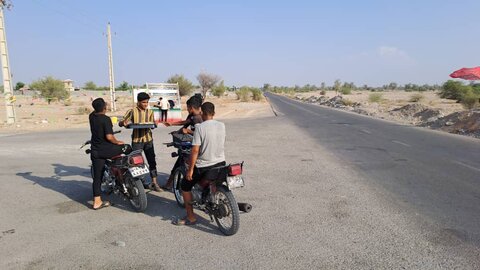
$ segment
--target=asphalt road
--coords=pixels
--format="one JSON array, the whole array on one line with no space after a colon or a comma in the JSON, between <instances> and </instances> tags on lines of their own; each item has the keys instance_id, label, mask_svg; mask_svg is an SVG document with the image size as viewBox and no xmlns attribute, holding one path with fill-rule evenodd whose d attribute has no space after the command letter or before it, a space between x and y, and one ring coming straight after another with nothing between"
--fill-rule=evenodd
<instances>
[{"instance_id":1,"label":"asphalt road","mask_svg":"<svg viewBox=\"0 0 480 270\"><path fill-rule=\"evenodd\" d=\"M91 197L91 181L89 177L89 158L77 148L90 136L88 130L0 135L0 238L0 269L193 269L354 269L476 269L480 268L479 229L479 196L480 147L478 140L393 124L348 113L300 103L282 97L268 96L278 116L263 118L226 121L227 134L226 151L227 161L245 160L246 188L233 191L238 201L251 203L254 208L249 214L241 214L240 232L230 238L222 235L203 213L199 225L192 227L178 227L171 224L171 218L185 213L177 206L172 193L148 193L148 210L144 213L133 213L127 203L114 196L108 198L116 205L96 212L88 208ZM169 141L167 133L172 128L158 128L154 133L160 179L165 180L174 161L161 143ZM128 131L118 137L128 141ZM125 242L125 248L114 244L118 241Z\"/></svg>"}]
</instances>

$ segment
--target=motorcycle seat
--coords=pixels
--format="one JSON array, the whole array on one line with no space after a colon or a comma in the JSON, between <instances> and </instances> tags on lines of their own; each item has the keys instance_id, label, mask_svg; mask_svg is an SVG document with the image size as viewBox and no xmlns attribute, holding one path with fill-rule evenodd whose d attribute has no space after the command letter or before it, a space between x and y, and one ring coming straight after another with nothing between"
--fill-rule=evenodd
<instances>
[{"instance_id":1,"label":"motorcycle seat","mask_svg":"<svg viewBox=\"0 0 480 270\"><path fill-rule=\"evenodd\" d=\"M122 154L115 156L109 159L110 160L114 160L122 158L124 155Z\"/></svg>"}]
</instances>

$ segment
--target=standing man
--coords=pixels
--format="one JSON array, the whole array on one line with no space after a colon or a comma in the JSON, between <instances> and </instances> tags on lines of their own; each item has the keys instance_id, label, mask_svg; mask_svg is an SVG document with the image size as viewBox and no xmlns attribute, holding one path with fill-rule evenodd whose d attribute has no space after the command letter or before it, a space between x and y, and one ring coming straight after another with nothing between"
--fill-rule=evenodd
<instances>
[{"instance_id":1,"label":"standing man","mask_svg":"<svg viewBox=\"0 0 480 270\"><path fill-rule=\"evenodd\" d=\"M150 128L146 128L142 129L133 129L132 136L132 150L143 150L147 159L149 165L150 175L152 179L152 183L150 184L149 188L158 192L162 191L157 182L157 175L155 155L152 132ZM153 111L148 108L150 96L144 92L140 92L137 96L137 106L134 108L127 111L124 116L122 121L118 122L120 127L127 127L130 123L137 124L154 123Z\"/></svg>"},{"instance_id":2,"label":"standing man","mask_svg":"<svg viewBox=\"0 0 480 270\"><path fill-rule=\"evenodd\" d=\"M162 97L160 97L159 100L158 104L154 107L158 107L160 109L161 113L161 120L162 122L166 122L167 120L167 116L168 110L170 106L170 105L167 99L165 99Z\"/></svg>"},{"instance_id":3,"label":"standing man","mask_svg":"<svg viewBox=\"0 0 480 270\"><path fill-rule=\"evenodd\" d=\"M225 125L222 123L213 119L215 113L214 106L211 102L206 102L201 105L203 123L195 125L195 128L190 158L189 167L185 177L181 184L182 194L187 215L186 217L177 221L176 225L194 225L197 220L193 212L192 199L192 195L191 191L194 185L201 180L215 180L218 176L220 170L211 170L217 167L225 165L224 143L225 141Z\"/></svg>"},{"instance_id":4,"label":"standing man","mask_svg":"<svg viewBox=\"0 0 480 270\"><path fill-rule=\"evenodd\" d=\"M107 104L102 98L97 98L91 103L94 110L89 116L89 120L91 133L91 156L93 172L93 195L94 199L93 204L93 209L97 210L111 205L108 201L102 201L101 196L101 182L103 175L104 168L106 160L125 152L127 148L122 141L117 140L113 134L112 123L110 117L106 116Z\"/></svg>"}]
</instances>

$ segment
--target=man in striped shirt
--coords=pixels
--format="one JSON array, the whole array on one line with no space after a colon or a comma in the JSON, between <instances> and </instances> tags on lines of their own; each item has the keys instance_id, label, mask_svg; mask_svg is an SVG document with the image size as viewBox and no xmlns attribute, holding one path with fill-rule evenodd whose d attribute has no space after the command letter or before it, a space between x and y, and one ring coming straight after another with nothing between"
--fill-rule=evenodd
<instances>
[{"instance_id":1,"label":"man in striped shirt","mask_svg":"<svg viewBox=\"0 0 480 270\"><path fill-rule=\"evenodd\" d=\"M162 191L157 182L157 175L155 155L152 132L150 128L146 128L144 129L133 129L132 136L132 149L137 150L142 149L144 152L148 162L150 171L150 175L152 179L152 183L150 185L150 189L158 192ZM122 121L118 122L120 127L125 126L125 127L132 123L135 124L150 124L154 123L153 111L148 108L150 96L144 92L140 92L137 96L137 106L134 108L127 111L124 116Z\"/></svg>"}]
</instances>

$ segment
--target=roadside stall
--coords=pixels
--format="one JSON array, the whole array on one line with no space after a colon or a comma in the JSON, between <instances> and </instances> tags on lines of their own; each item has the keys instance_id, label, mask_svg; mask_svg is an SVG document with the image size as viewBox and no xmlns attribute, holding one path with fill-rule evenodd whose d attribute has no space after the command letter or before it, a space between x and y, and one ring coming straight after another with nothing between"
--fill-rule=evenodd
<instances>
[{"instance_id":1,"label":"roadside stall","mask_svg":"<svg viewBox=\"0 0 480 270\"><path fill-rule=\"evenodd\" d=\"M169 102L170 106L168 110L167 117L167 122L178 121L182 121L181 106L181 101L178 84L164 83L146 83L146 88L137 89L133 89L132 93L134 102L136 102L136 97L139 92L147 92L150 96L149 107L154 113L154 118L156 124L160 123L161 116L160 109L154 106L158 103L161 97Z\"/></svg>"}]
</instances>

